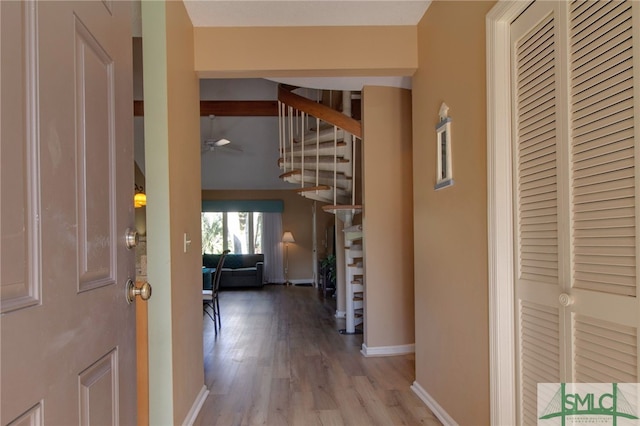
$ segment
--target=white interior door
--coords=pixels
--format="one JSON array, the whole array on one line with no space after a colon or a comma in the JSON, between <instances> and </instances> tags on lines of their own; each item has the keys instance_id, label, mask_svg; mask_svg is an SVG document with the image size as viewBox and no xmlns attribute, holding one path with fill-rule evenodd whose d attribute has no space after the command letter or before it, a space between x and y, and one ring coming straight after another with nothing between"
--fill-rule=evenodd
<instances>
[{"instance_id":1,"label":"white interior door","mask_svg":"<svg viewBox=\"0 0 640 426\"><path fill-rule=\"evenodd\" d=\"M638 160L638 120L634 111L638 108L637 57L637 5L632 2L538 2L532 4L511 26L513 67L515 220L515 266L519 423L536 425L536 386L542 382L638 382L640 364L637 349L640 314L637 267L639 255L638 218L639 179L636 175Z\"/></svg>"},{"instance_id":2,"label":"white interior door","mask_svg":"<svg viewBox=\"0 0 640 426\"><path fill-rule=\"evenodd\" d=\"M1 56L1 293L1 424L134 424L136 416L135 379L135 310L125 299L125 281L134 277L134 255L124 244L125 229L133 223L132 67L129 2L105 0L86 2L0 2Z\"/></svg>"}]
</instances>

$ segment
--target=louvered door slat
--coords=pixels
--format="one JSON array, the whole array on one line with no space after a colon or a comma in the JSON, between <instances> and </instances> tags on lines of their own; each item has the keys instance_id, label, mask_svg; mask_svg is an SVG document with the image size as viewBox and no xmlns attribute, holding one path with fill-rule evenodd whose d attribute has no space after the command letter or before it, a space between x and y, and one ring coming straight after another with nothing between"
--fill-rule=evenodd
<instances>
[{"instance_id":1,"label":"louvered door slat","mask_svg":"<svg viewBox=\"0 0 640 426\"><path fill-rule=\"evenodd\" d=\"M527 140L522 142L519 148L521 153L526 154L532 151L538 150L550 145L555 145L555 132L550 132L547 134L541 135Z\"/></svg>"},{"instance_id":2,"label":"louvered door slat","mask_svg":"<svg viewBox=\"0 0 640 426\"><path fill-rule=\"evenodd\" d=\"M633 117L633 103L631 93L626 93L628 99L606 105L600 105L599 109L591 114L578 117L574 115L574 126L577 135L581 135L603 127L608 125L608 123L615 123ZM598 116L597 121L599 127L594 127L596 124L593 119ZM602 116L607 113L606 117ZM607 122L604 121L606 118Z\"/></svg>"},{"instance_id":3,"label":"louvered door slat","mask_svg":"<svg viewBox=\"0 0 640 426\"><path fill-rule=\"evenodd\" d=\"M595 255L585 255L575 254L575 262L583 264L606 265L619 265L624 266L631 267L635 265L635 259L632 257L617 256Z\"/></svg>"},{"instance_id":4,"label":"louvered door slat","mask_svg":"<svg viewBox=\"0 0 640 426\"><path fill-rule=\"evenodd\" d=\"M582 187L587 186L594 185L605 182L629 179L633 179L635 175L634 174L634 168L632 167L622 169L613 171L606 174L607 175L597 174L588 176L584 176L578 180L575 181L574 187L577 191L582 189Z\"/></svg>"},{"instance_id":5,"label":"louvered door slat","mask_svg":"<svg viewBox=\"0 0 640 426\"><path fill-rule=\"evenodd\" d=\"M543 117L538 117L538 120L529 122L526 124L521 122L520 133L520 137L534 137L542 135L547 134L555 129L554 118L554 114Z\"/></svg>"},{"instance_id":6,"label":"louvered door slat","mask_svg":"<svg viewBox=\"0 0 640 426\"><path fill-rule=\"evenodd\" d=\"M545 66L553 51L553 37L551 33L547 33L542 35L540 40L541 44L536 45L535 48L526 51L519 59L519 66L522 71L522 85L521 87L528 84L533 76L538 76L540 68L546 68Z\"/></svg>"},{"instance_id":7,"label":"louvered door slat","mask_svg":"<svg viewBox=\"0 0 640 426\"><path fill-rule=\"evenodd\" d=\"M521 59L526 56L528 52L535 48L538 45L543 43L548 38L553 34L554 28L553 21L551 17L547 17L540 25L538 25L535 31L531 32L527 38L522 40L519 45L520 53L516 59L517 63L521 63Z\"/></svg>"},{"instance_id":8,"label":"louvered door slat","mask_svg":"<svg viewBox=\"0 0 640 426\"><path fill-rule=\"evenodd\" d=\"M582 67L575 70L574 80L572 82L575 92L581 92L592 83L592 79L601 76L607 78L611 78L632 68L632 62L628 56L622 53L608 60L597 65L592 63L587 63Z\"/></svg>"},{"instance_id":9,"label":"louvered door slat","mask_svg":"<svg viewBox=\"0 0 640 426\"><path fill-rule=\"evenodd\" d=\"M519 88L519 95L526 97L533 91L537 92L541 91L546 87L553 83L553 68L549 67L545 67L544 64L539 64L545 71L538 73L532 73L526 81L523 79Z\"/></svg>"},{"instance_id":10,"label":"louvered door slat","mask_svg":"<svg viewBox=\"0 0 640 426\"><path fill-rule=\"evenodd\" d=\"M605 236L612 237L634 237L634 230L632 226L627 227L614 227L598 228L580 229L576 229L575 232L577 238L601 238Z\"/></svg>"},{"instance_id":11,"label":"louvered door slat","mask_svg":"<svg viewBox=\"0 0 640 426\"><path fill-rule=\"evenodd\" d=\"M576 314L573 323L576 349L575 366L576 378L580 381L596 378L603 382L628 382L633 383L637 382L637 361L638 357L637 348L637 328L589 317L584 315Z\"/></svg>"},{"instance_id":12,"label":"louvered door slat","mask_svg":"<svg viewBox=\"0 0 640 426\"><path fill-rule=\"evenodd\" d=\"M531 167L534 167L540 164L545 164L551 162L555 162L555 147L553 144L552 146L540 147L541 149L533 151L529 154L525 154L521 155L521 162L524 169L527 169Z\"/></svg>"},{"instance_id":13,"label":"louvered door slat","mask_svg":"<svg viewBox=\"0 0 640 426\"><path fill-rule=\"evenodd\" d=\"M552 102L547 105L544 104L532 111L529 118L521 117L521 129L524 131L532 126L540 127L541 124L545 124L552 120L555 113Z\"/></svg>"},{"instance_id":14,"label":"louvered door slat","mask_svg":"<svg viewBox=\"0 0 640 426\"><path fill-rule=\"evenodd\" d=\"M620 227L625 228L630 228L634 226L635 222L634 217L616 217L614 218L608 218L607 221L608 228L616 228ZM576 231L586 229L601 229L602 224L601 220L584 220L575 222L574 228Z\"/></svg>"},{"instance_id":15,"label":"louvered door slat","mask_svg":"<svg viewBox=\"0 0 640 426\"><path fill-rule=\"evenodd\" d=\"M551 177L541 179L533 180L527 183L520 184L520 190L524 192L524 191L528 192L527 197L534 194L529 194L530 191L536 191L537 193L541 193L552 192L554 187L556 186L556 176L549 176ZM523 204L527 204L526 203L531 200L523 200Z\"/></svg>"},{"instance_id":16,"label":"louvered door slat","mask_svg":"<svg viewBox=\"0 0 640 426\"><path fill-rule=\"evenodd\" d=\"M612 38L601 38L602 43L594 43L597 47L593 49L587 48L580 50L572 50L572 65L577 69L586 64L590 64L591 66L595 66L604 62L609 61L616 56L631 49L631 40L632 33L630 29L618 33Z\"/></svg>"},{"instance_id":17,"label":"louvered door slat","mask_svg":"<svg viewBox=\"0 0 640 426\"><path fill-rule=\"evenodd\" d=\"M635 169L634 164L634 158L629 156L627 151L609 154L611 155L606 155L608 162L599 165L594 159L583 161L580 168L576 168L574 177L579 183L582 178L596 176L600 175L603 181L607 179L606 173L614 173L626 169ZM605 156L598 157L604 160Z\"/></svg>"},{"instance_id":18,"label":"louvered door slat","mask_svg":"<svg viewBox=\"0 0 640 426\"><path fill-rule=\"evenodd\" d=\"M547 103L543 103L527 112L527 114L521 114L520 119L521 124L525 127L529 125L533 122L544 119L555 114L554 104L551 100Z\"/></svg>"},{"instance_id":19,"label":"louvered door slat","mask_svg":"<svg viewBox=\"0 0 640 426\"><path fill-rule=\"evenodd\" d=\"M611 179L598 179L587 185L582 185L574 189L574 193L575 197L591 194L622 189L633 189L635 186L635 181L632 176L627 178ZM628 195L633 195L633 192Z\"/></svg>"},{"instance_id":20,"label":"louvered door slat","mask_svg":"<svg viewBox=\"0 0 640 426\"><path fill-rule=\"evenodd\" d=\"M574 203L579 204L593 203L600 202L605 203L612 200L625 199L634 198L635 187L627 187L629 188L612 189L605 191L596 192L582 195L576 195L574 198ZM632 236L634 233L634 228L631 231Z\"/></svg>"},{"instance_id":21,"label":"louvered door slat","mask_svg":"<svg viewBox=\"0 0 640 426\"><path fill-rule=\"evenodd\" d=\"M560 357L559 334L560 325L558 310L553 308L534 303L524 301L519 305L520 329L520 343L521 363L520 386L522 394L522 413L525 423L536 424L537 414L536 416L537 383L552 383L560 381Z\"/></svg>"},{"instance_id":22,"label":"louvered door slat","mask_svg":"<svg viewBox=\"0 0 640 426\"><path fill-rule=\"evenodd\" d=\"M548 238L552 237L556 235L557 231L555 227L550 227L550 229L546 230L541 230L537 229L534 231L523 232L522 234L522 238L524 239L528 239L537 237Z\"/></svg>"},{"instance_id":23,"label":"louvered door slat","mask_svg":"<svg viewBox=\"0 0 640 426\"><path fill-rule=\"evenodd\" d=\"M578 138L583 135L588 134L602 129L606 129L617 123L623 122L627 122L633 119L634 114L633 113L632 105L623 105L615 105L602 111L596 115L592 115L580 120L574 120L574 125L573 129L575 137Z\"/></svg>"},{"instance_id":24,"label":"louvered door slat","mask_svg":"<svg viewBox=\"0 0 640 426\"><path fill-rule=\"evenodd\" d=\"M631 257L625 254L629 251L626 247L611 246L607 247L598 247L580 246L574 248L574 252L576 256L579 255L607 256L613 256L623 258Z\"/></svg>"},{"instance_id":25,"label":"louvered door slat","mask_svg":"<svg viewBox=\"0 0 640 426\"><path fill-rule=\"evenodd\" d=\"M522 203L522 211L539 211L543 209L555 208L557 205L556 197L554 196L554 192L550 192L546 193L542 193L536 196L528 197L527 201ZM530 224L527 228L521 231L523 238L529 232L534 232L534 226Z\"/></svg>"},{"instance_id":26,"label":"louvered door slat","mask_svg":"<svg viewBox=\"0 0 640 426\"><path fill-rule=\"evenodd\" d=\"M522 99L526 99L531 98L536 99L542 95L545 95L550 92L553 88L554 80L548 76L553 75L553 70L550 72L547 68L547 71L543 74L534 74L533 79L529 84L525 85L524 84L520 87L519 94Z\"/></svg>"},{"instance_id":27,"label":"louvered door slat","mask_svg":"<svg viewBox=\"0 0 640 426\"><path fill-rule=\"evenodd\" d=\"M572 29L576 24L576 17L587 16L593 13L593 10L597 10L598 8L603 6L603 2L573 1L570 5L570 14L572 18L570 25Z\"/></svg>"},{"instance_id":28,"label":"louvered door slat","mask_svg":"<svg viewBox=\"0 0 640 426\"><path fill-rule=\"evenodd\" d=\"M626 139L618 140L616 139L607 144L601 144L595 143L588 145L577 146L574 152L574 159L579 162L586 161L595 158L599 158L611 152L619 152L629 150L633 144L633 140Z\"/></svg>"},{"instance_id":29,"label":"louvered door slat","mask_svg":"<svg viewBox=\"0 0 640 426\"><path fill-rule=\"evenodd\" d=\"M576 146L593 141L598 141L602 145L609 143L611 139L619 139L617 134L633 128L633 119L629 119L621 122L615 123L608 128L599 129L593 132L577 136L574 137L573 142L574 146Z\"/></svg>"},{"instance_id":30,"label":"louvered door slat","mask_svg":"<svg viewBox=\"0 0 640 426\"><path fill-rule=\"evenodd\" d=\"M530 113L535 109L540 107L542 105L549 105L548 102L555 106L555 92L553 86L549 86L546 90L541 92L532 94L528 97L519 99L520 112L519 119L528 118Z\"/></svg>"},{"instance_id":31,"label":"louvered door slat","mask_svg":"<svg viewBox=\"0 0 640 426\"><path fill-rule=\"evenodd\" d=\"M553 120L552 122L545 124L540 127L538 127L531 129L521 129L519 136L523 139L533 138L541 135L545 135L549 133L555 131L555 123Z\"/></svg>"},{"instance_id":32,"label":"louvered door slat","mask_svg":"<svg viewBox=\"0 0 640 426\"><path fill-rule=\"evenodd\" d=\"M617 2L593 2L593 7L584 10L572 11L571 15L573 24L571 30L576 34L584 34L584 30L591 30L591 26L606 15L611 15L611 11L617 8L621 4ZM585 3L576 3L580 5Z\"/></svg>"},{"instance_id":33,"label":"louvered door slat","mask_svg":"<svg viewBox=\"0 0 640 426\"><path fill-rule=\"evenodd\" d=\"M579 108L574 106L573 112L575 119L581 119L589 115L594 114L606 108L624 101L632 99L632 92L628 90L621 91L623 92L616 93L611 96L603 97L599 99L590 98L587 100L592 102L586 102Z\"/></svg>"},{"instance_id":34,"label":"louvered door slat","mask_svg":"<svg viewBox=\"0 0 640 426\"><path fill-rule=\"evenodd\" d=\"M633 73L630 69L619 74L612 76L606 81L590 81L588 85L586 84L581 85L580 90L573 91L573 96L574 104L578 104L593 96L603 93L606 95L610 94L606 90L617 93L629 87L630 81L633 77ZM615 86L622 83L627 83L621 88Z\"/></svg>"},{"instance_id":35,"label":"louvered door slat","mask_svg":"<svg viewBox=\"0 0 640 426\"><path fill-rule=\"evenodd\" d=\"M588 50L600 47L605 40L616 40L620 34L624 34L630 27L629 22L631 18L631 12L625 5L618 2L610 2L610 4L588 18L581 22L572 29L572 38L573 50L580 53L583 50ZM586 25L590 29L587 31L582 31ZM607 38L603 38L601 34L607 34Z\"/></svg>"}]
</instances>

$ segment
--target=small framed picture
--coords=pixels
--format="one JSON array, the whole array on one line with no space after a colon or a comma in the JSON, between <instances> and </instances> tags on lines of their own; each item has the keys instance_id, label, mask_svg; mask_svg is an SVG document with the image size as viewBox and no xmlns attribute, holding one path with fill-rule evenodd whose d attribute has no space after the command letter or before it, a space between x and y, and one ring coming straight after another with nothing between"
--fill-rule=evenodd
<instances>
[{"instance_id":1,"label":"small framed picture","mask_svg":"<svg viewBox=\"0 0 640 426\"><path fill-rule=\"evenodd\" d=\"M444 102L440 109L440 120L436 127L437 160L436 175L436 182L435 189L438 190L453 185L451 145L451 119L448 115L448 107Z\"/></svg>"}]
</instances>

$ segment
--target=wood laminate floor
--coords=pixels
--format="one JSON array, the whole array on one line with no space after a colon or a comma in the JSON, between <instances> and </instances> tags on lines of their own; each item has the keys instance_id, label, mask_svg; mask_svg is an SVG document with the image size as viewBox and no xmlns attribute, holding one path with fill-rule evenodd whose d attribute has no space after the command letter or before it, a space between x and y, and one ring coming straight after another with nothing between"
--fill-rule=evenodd
<instances>
[{"instance_id":1,"label":"wood laminate floor","mask_svg":"<svg viewBox=\"0 0 640 426\"><path fill-rule=\"evenodd\" d=\"M335 301L324 299L313 287L269 285L260 290L225 291L220 294L222 327L216 338L211 320L204 315L204 345L205 385L211 390L194 425L268 425L272 426L363 425L441 425L439 421L409 388L414 379L414 355L366 358L361 355L362 335L340 335L337 330L344 327L344 320L335 320Z\"/></svg>"}]
</instances>

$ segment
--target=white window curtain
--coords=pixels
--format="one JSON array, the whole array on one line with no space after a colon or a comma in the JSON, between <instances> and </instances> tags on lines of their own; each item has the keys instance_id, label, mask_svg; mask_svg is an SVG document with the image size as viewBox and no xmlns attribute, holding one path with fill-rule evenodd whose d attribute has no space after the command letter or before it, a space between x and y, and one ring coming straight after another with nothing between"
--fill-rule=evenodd
<instances>
[{"instance_id":1,"label":"white window curtain","mask_svg":"<svg viewBox=\"0 0 640 426\"><path fill-rule=\"evenodd\" d=\"M264 280L268 283L284 283L284 273L282 247L281 239L283 234L282 221L282 217L281 213L265 213L263 215L263 233L264 267Z\"/></svg>"}]
</instances>

